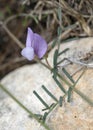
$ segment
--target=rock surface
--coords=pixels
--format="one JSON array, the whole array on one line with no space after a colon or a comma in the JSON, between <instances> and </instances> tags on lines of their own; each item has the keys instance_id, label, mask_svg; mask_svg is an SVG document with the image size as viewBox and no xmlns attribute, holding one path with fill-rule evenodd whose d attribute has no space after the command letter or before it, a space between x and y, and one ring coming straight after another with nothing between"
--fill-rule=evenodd
<instances>
[{"instance_id":1,"label":"rock surface","mask_svg":"<svg viewBox=\"0 0 93 130\"><path fill-rule=\"evenodd\" d=\"M33 90L36 90L43 98L49 105L54 101L42 90L41 85L43 84L58 98L61 94L61 92L53 80L50 72L46 68L39 64L35 64L33 65L24 66L12 72L3 78L1 82L4 85L28 108L35 113L42 114L42 110L44 107L41 103L35 96L33 93ZM70 103L65 102L62 107L57 106L56 109L51 112L47 119L47 124L50 126L51 130L84 130L93 130L93 108L83 100L80 96L75 93L73 93L73 101ZM8 96L2 91L0 89L0 130L46 130L38 124L34 119L29 118L27 113L21 108ZM67 43L62 44L60 48L60 51L66 49L64 48L69 48L71 49L59 58L69 57L72 57L76 59L82 58L83 57L90 52L93 47L93 38L87 38L75 41L74 41ZM92 99L93 99L93 71L92 69L88 69L80 80L76 86L79 90L83 92ZM52 65L52 59L54 52L54 48L50 53L48 59L51 65ZM75 67L73 64L73 67L68 67L69 72L72 73L77 68L76 64ZM75 77L76 80L79 74L78 73Z\"/></svg>"}]
</instances>

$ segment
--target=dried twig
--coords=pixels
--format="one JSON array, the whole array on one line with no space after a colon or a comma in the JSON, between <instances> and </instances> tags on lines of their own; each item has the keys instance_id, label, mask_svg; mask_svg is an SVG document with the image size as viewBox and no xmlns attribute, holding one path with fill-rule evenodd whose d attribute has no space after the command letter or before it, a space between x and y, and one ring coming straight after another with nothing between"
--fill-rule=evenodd
<instances>
[{"instance_id":1,"label":"dried twig","mask_svg":"<svg viewBox=\"0 0 93 130\"><path fill-rule=\"evenodd\" d=\"M7 27L1 20L0 22L1 27L2 26L5 31L11 38L20 48L24 48L24 45L16 38L17 37L12 34L14 33L11 33L11 32Z\"/></svg>"},{"instance_id":2,"label":"dried twig","mask_svg":"<svg viewBox=\"0 0 93 130\"><path fill-rule=\"evenodd\" d=\"M88 64L75 59L71 58L65 58L62 60L66 61L64 60L68 61L62 65L58 65L58 67L65 67L69 65L75 63L73 64L81 65L81 66L93 69L93 63L91 64L92 63L88 63Z\"/></svg>"}]
</instances>

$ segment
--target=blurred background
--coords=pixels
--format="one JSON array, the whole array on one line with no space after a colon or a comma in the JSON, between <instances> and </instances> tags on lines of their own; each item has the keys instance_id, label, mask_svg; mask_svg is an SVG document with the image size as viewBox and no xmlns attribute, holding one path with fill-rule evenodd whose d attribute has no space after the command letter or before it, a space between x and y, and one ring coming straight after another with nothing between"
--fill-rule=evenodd
<instances>
[{"instance_id":1,"label":"blurred background","mask_svg":"<svg viewBox=\"0 0 93 130\"><path fill-rule=\"evenodd\" d=\"M48 44L54 39L57 37L57 28L60 26L62 29L62 33L61 38L62 42L73 40L78 38L91 37L93 36L93 0L8 0L10 1L4 0L0 0L0 79L2 78L8 73L17 68L26 64L31 64L34 62L30 62L23 58L20 54L20 52L25 45L26 35L27 31L27 27L31 27L31 28L34 32L38 33L43 36L46 40ZM60 21L59 22L58 13L60 7L61 11L62 17Z\"/></svg>"}]
</instances>

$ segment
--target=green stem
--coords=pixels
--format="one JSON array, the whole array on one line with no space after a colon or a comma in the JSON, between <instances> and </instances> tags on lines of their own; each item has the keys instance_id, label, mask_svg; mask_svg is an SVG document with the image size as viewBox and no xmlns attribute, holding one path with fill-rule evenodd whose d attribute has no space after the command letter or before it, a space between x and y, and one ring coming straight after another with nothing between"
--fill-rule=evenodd
<instances>
[{"instance_id":1,"label":"green stem","mask_svg":"<svg viewBox=\"0 0 93 130\"><path fill-rule=\"evenodd\" d=\"M83 98L81 99L84 99L89 105L93 106L93 101L87 97L87 96L77 89L73 87L73 85L66 80L65 77L62 76L57 72L58 77L63 81L70 87L80 96ZM45 67L51 71L52 69L52 68L48 66L44 63L38 59L38 61L36 58L36 61L40 63L45 66Z\"/></svg>"},{"instance_id":2,"label":"green stem","mask_svg":"<svg viewBox=\"0 0 93 130\"><path fill-rule=\"evenodd\" d=\"M10 90L7 90L4 86L0 84L0 88L12 98L18 105L22 108L29 114L31 114L29 115L38 121L36 122L39 122L46 130L50 130L50 129L45 123L41 122L40 121L36 115L34 114L27 108L13 95L8 91Z\"/></svg>"},{"instance_id":3,"label":"green stem","mask_svg":"<svg viewBox=\"0 0 93 130\"><path fill-rule=\"evenodd\" d=\"M82 99L86 101L89 105L93 106L93 101L90 99L84 94L80 91L74 87L72 86L74 85L72 85L62 76L58 73L58 77L63 81L71 88L80 96L82 97Z\"/></svg>"},{"instance_id":4,"label":"green stem","mask_svg":"<svg viewBox=\"0 0 93 130\"><path fill-rule=\"evenodd\" d=\"M45 60L47 64L50 69L52 68L48 61L47 57L45 57Z\"/></svg>"},{"instance_id":5,"label":"green stem","mask_svg":"<svg viewBox=\"0 0 93 130\"><path fill-rule=\"evenodd\" d=\"M34 60L39 63L46 67L47 69L51 70L52 68L44 63L36 57L35 58Z\"/></svg>"}]
</instances>

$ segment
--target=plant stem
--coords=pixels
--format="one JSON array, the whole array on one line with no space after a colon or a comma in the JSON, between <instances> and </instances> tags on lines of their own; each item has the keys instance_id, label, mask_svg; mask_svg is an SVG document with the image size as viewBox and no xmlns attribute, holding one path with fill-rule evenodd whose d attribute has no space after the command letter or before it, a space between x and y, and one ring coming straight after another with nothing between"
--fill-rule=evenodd
<instances>
[{"instance_id":1,"label":"plant stem","mask_svg":"<svg viewBox=\"0 0 93 130\"><path fill-rule=\"evenodd\" d=\"M47 57L45 57L45 60L50 69L52 68L48 61Z\"/></svg>"},{"instance_id":2,"label":"plant stem","mask_svg":"<svg viewBox=\"0 0 93 130\"><path fill-rule=\"evenodd\" d=\"M46 67L47 69L51 71L52 67L47 65L40 60L39 60L36 56L34 60L39 63Z\"/></svg>"},{"instance_id":3,"label":"plant stem","mask_svg":"<svg viewBox=\"0 0 93 130\"><path fill-rule=\"evenodd\" d=\"M45 123L41 122L40 121L36 115L34 114L32 113L34 112L32 112L26 107L13 95L9 92L10 91L6 89L8 88L6 88L2 85L0 83L0 88L12 98L18 105L22 108L29 114L31 114L29 115L38 121L36 122L39 122L46 130L50 130L50 129Z\"/></svg>"},{"instance_id":4,"label":"plant stem","mask_svg":"<svg viewBox=\"0 0 93 130\"><path fill-rule=\"evenodd\" d=\"M67 84L67 85L73 89L73 91L77 93L78 95L82 97L82 99L84 99L89 105L93 106L93 101L87 97L87 96L77 89L73 87L73 85L66 80L65 77L62 76L57 72L58 77ZM44 63L38 59L39 60L35 60L38 62L45 66L45 67L51 71L52 68L48 66Z\"/></svg>"},{"instance_id":5,"label":"plant stem","mask_svg":"<svg viewBox=\"0 0 93 130\"><path fill-rule=\"evenodd\" d=\"M72 86L74 85L72 85L62 76L58 73L58 77L63 81L70 87L74 90L73 91L77 93L78 95L82 97L82 99L86 101L89 105L93 106L93 101L90 99L84 94L80 91L74 87Z\"/></svg>"}]
</instances>

